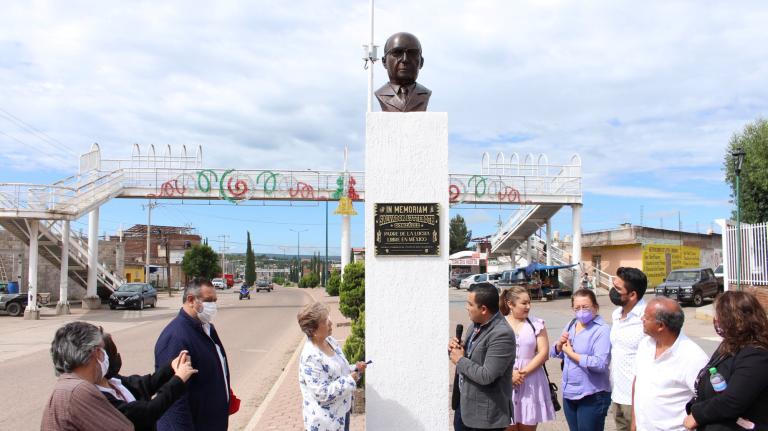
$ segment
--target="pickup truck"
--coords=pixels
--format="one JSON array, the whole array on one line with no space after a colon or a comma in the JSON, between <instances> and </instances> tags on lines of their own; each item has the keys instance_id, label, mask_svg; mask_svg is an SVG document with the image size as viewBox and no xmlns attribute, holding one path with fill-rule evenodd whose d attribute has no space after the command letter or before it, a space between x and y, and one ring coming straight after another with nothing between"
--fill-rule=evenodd
<instances>
[{"instance_id":1,"label":"pickup truck","mask_svg":"<svg viewBox=\"0 0 768 431\"><path fill-rule=\"evenodd\" d=\"M0 311L5 311L8 315L16 317L18 316L22 316L28 304L28 293L15 293L11 294L5 293L0 293ZM37 293L37 302L38 308L48 304L50 299L50 293Z\"/></svg>"},{"instance_id":2,"label":"pickup truck","mask_svg":"<svg viewBox=\"0 0 768 431\"><path fill-rule=\"evenodd\" d=\"M655 292L656 296L665 296L677 300L682 303L691 303L696 306L702 305L705 298L714 298L720 291L718 282L712 269L710 268L688 268L686 269L678 269L671 271L664 281L655 288Z\"/></svg>"}]
</instances>

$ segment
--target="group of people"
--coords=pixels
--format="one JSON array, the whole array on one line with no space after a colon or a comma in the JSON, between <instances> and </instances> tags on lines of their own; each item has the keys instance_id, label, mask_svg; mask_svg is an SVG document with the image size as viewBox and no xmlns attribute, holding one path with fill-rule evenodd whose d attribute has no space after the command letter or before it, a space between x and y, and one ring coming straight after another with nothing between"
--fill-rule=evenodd
<instances>
[{"instance_id":1,"label":"group of people","mask_svg":"<svg viewBox=\"0 0 768 431\"><path fill-rule=\"evenodd\" d=\"M239 403L230 386L230 374L225 350L212 322L216 315L216 292L209 280L198 280L185 289L181 311L162 331L155 345L155 372L147 375L121 376L122 358L112 336L90 323L79 321L69 323L58 329L51 344L51 355L58 380L44 409L41 427L42 431L108 430L112 431L131 430L185 431L190 430L227 430L228 416L238 410Z\"/></svg>"},{"instance_id":2,"label":"group of people","mask_svg":"<svg viewBox=\"0 0 768 431\"><path fill-rule=\"evenodd\" d=\"M600 431L604 429L607 413L613 404L616 430L659 431L768 429L768 317L753 293L729 291L716 298L714 328L723 341L710 358L683 332L684 314L677 301L664 297L644 300L648 279L640 269L623 267L618 269L609 293L610 300L616 307L610 324L599 315L599 306L593 289L578 289L571 296L573 316L553 343L548 337L544 321L530 315L531 299L524 287L514 287L500 292L491 283L480 284L469 292L466 307L472 326L463 338L450 338L447 352L456 369L453 388L454 430L482 430L532 431L541 423L553 420L560 407L545 366L547 358L561 358L563 411L570 431Z\"/></svg>"}]
</instances>

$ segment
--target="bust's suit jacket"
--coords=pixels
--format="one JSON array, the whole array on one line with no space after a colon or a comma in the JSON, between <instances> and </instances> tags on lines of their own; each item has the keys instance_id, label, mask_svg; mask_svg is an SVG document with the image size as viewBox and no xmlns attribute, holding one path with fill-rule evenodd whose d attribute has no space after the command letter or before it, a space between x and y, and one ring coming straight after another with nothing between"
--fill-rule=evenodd
<instances>
[{"instance_id":1,"label":"bust's suit jacket","mask_svg":"<svg viewBox=\"0 0 768 431\"><path fill-rule=\"evenodd\" d=\"M474 428L505 428L510 424L513 413L511 398L512 394L512 371L515 359L515 339L514 332L501 314L497 313L483 330L477 336L463 358L456 365L457 373L462 376L459 383L461 417L466 426ZM469 331L464 341L464 346L468 345L473 331Z\"/></svg>"},{"instance_id":2,"label":"bust's suit jacket","mask_svg":"<svg viewBox=\"0 0 768 431\"><path fill-rule=\"evenodd\" d=\"M431 90L417 83L407 101L407 105L403 106L403 102L396 94L388 83L377 89L375 94L380 103L383 112L401 112L426 111L431 94Z\"/></svg>"}]
</instances>

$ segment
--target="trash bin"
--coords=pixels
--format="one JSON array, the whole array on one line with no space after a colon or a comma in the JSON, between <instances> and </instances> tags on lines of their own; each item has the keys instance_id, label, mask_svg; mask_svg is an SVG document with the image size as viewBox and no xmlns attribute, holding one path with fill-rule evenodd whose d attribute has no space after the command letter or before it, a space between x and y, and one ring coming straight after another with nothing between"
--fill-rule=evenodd
<instances>
[{"instance_id":1,"label":"trash bin","mask_svg":"<svg viewBox=\"0 0 768 431\"><path fill-rule=\"evenodd\" d=\"M10 294L15 294L19 293L19 287L18 282L16 282L12 281L8 283L8 287L7 287L9 295Z\"/></svg>"}]
</instances>

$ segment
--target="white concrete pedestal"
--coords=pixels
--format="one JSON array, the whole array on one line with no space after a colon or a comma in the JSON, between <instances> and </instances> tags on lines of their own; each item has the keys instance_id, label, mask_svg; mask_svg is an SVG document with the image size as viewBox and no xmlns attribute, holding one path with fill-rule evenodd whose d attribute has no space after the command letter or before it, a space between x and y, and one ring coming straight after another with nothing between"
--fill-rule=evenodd
<instances>
[{"instance_id":1,"label":"white concrete pedestal","mask_svg":"<svg viewBox=\"0 0 768 431\"><path fill-rule=\"evenodd\" d=\"M366 357L374 362L368 369L366 379L366 428L372 430L412 430L439 431L448 429L449 360L447 354L448 330L448 257L449 251L448 134L446 113L368 113L366 119L365 191ZM374 205L383 203L440 203L440 256L413 257L375 256L374 235Z\"/></svg>"},{"instance_id":2,"label":"white concrete pedestal","mask_svg":"<svg viewBox=\"0 0 768 431\"><path fill-rule=\"evenodd\" d=\"M82 298L82 308L85 309L93 310L97 310L101 308L101 299L97 296L93 297L86 297Z\"/></svg>"},{"instance_id":3,"label":"white concrete pedestal","mask_svg":"<svg viewBox=\"0 0 768 431\"><path fill-rule=\"evenodd\" d=\"M33 310L26 309L24 312L24 317L22 317L26 320L39 320L40 318L40 311L39 309Z\"/></svg>"},{"instance_id":4,"label":"white concrete pedestal","mask_svg":"<svg viewBox=\"0 0 768 431\"><path fill-rule=\"evenodd\" d=\"M58 302L56 306L56 314L59 315L66 315L71 314L70 307L69 303Z\"/></svg>"}]
</instances>

